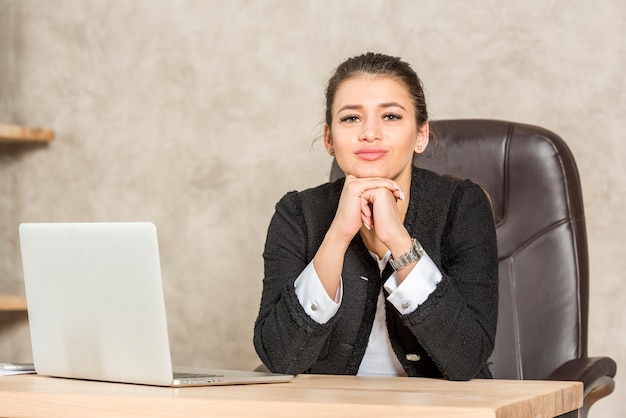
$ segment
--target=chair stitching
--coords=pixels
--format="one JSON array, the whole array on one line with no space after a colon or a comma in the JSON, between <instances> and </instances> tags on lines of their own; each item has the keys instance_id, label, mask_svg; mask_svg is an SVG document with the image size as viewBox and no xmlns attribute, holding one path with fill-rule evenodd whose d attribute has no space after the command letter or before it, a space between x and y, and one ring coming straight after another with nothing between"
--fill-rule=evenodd
<instances>
[{"instance_id":1,"label":"chair stitching","mask_svg":"<svg viewBox=\"0 0 626 418\"><path fill-rule=\"evenodd\" d=\"M527 247L547 233L561 226L569 223L573 223L570 218L567 218L554 222L538 232L532 236L527 240L516 248L512 253L504 256L499 256L499 260L503 260L509 257L514 257L522 251Z\"/></svg>"},{"instance_id":2,"label":"chair stitching","mask_svg":"<svg viewBox=\"0 0 626 418\"><path fill-rule=\"evenodd\" d=\"M515 347L516 366L520 381L524 379L524 374L521 350L521 339L520 334L521 334L519 322L519 313L516 295L516 281L514 265L514 257L510 257L508 264L509 268L509 277L511 277L510 287L512 304L513 324Z\"/></svg>"},{"instance_id":3,"label":"chair stitching","mask_svg":"<svg viewBox=\"0 0 626 418\"><path fill-rule=\"evenodd\" d=\"M580 258L577 245L576 244L576 237L578 233L576 221L581 220L584 222L584 208L583 211L583 216L579 219L575 218L571 216L571 210L572 206L569 192L569 182L564 165L562 155L552 141L550 143L555 150L555 152L558 157L558 161L565 187L565 200L571 224L574 231L571 244L572 245L575 261L574 265L576 273L576 288L577 308L578 337L577 351L576 355L579 357L584 354L586 355L587 348L583 347L583 343L582 339L583 333L582 304L580 275Z\"/></svg>"},{"instance_id":4,"label":"chair stitching","mask_svg":"<svg viewBox=\"0 0 626 418\"><path fill-rule=\"evenodd\" d=\"M503 225L506 221L508 215L509 201L509 193L510 189L509 184L509 165L510 145L514 129L515 129L516 124L512 122L509 126L505 142L505 153L503 161L503 191L502 189L503 197L503 214L502 218L496 225L496 227Z\"/></svg>"}]
</instances>

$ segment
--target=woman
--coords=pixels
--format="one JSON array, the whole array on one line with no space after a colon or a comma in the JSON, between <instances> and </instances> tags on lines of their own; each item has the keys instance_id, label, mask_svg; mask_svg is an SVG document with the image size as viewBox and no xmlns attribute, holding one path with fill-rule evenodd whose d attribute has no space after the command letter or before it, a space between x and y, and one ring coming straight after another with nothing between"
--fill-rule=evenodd
<instances>
[{"instance_id":1,"label":"woman","mask_svg":"<svg viewBox=\"0 0 626 418\"><path fill-rule=\"evenodd\" d=\"M343 179L300 192L289 192L278 203L269 228L264 254L265 274L261 304L254 332L254 345L262 361L271 371L291 374L308 373L442 377L453 380L491 377L487 361L493 350L497 316L497 251L493 214L487 197L479 186L467 180L452 179L412 166L413 154L423 152L429 141L428 115L421 81L408 64L395 57L369 53L348 59L337 68L326 89L325 148L346 175Z\"/></svg>"}]
</instances>

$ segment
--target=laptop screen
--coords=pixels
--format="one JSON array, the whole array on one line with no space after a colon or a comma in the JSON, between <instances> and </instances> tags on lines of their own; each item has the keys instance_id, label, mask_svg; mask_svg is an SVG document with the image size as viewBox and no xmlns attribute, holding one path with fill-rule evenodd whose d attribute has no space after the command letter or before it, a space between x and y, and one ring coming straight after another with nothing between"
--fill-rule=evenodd
<instances>
[{"instance_id":1,"label":"laptop screen","mask_svg":"<svg viewBox=\"0 0 626 418\"><path fill-rule=\"evenodd\" d=\"M173 380L161 276L156 227L151 223L137 223L60 223L22 224L19 229L21 250L34 362L36 371L40 374L64 377L167 385Z\"/></svg>"}]
</instances>

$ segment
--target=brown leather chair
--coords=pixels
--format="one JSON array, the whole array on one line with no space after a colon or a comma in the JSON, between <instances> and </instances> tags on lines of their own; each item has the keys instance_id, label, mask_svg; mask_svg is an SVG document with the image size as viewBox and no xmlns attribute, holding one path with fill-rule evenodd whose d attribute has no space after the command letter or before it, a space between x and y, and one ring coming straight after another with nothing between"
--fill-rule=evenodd
<instances>
[{"instance_id":1,"label":"brown leather chair","mask_svg":"<svg viewBox=\"0 0 626 418\"><path fill-rule=\"evenodd\" d=\"M587 357L589 280L587 242L582 195L576 163L565 142L552 132L534 126L495 120L442 120L431 122L431 141L425 153L415 156L414 165L437 172L470 179L484 187L492 199L498 238L500 292L498 326L491 368L495 378L506 379L575 380L584 383L584 404L580 415L585 417L590 406L597 400L613 392L616 363L608 357ZM334 162L331 174L331 181L344 175Z\"/></svg>"}]
</instances>

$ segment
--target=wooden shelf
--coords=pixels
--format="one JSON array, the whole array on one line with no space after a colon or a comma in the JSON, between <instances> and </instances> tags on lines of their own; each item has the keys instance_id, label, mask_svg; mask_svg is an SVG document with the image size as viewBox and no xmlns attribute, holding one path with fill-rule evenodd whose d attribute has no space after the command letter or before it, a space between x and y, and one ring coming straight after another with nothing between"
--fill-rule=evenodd
<instances>
[{"instance_id":1,"label":"wooden shelf","mask_svg":"<svg viewBox=\"0 0 626 418\"><path fill-rule=\"evenodd\" d=\"M26 311L27 307L26 298L23 296L16 296L0 295L0 311Z\"/></svg>"},{"instance_id":2,"label":"wooden shelf","mask_svg":"<svg viewBox=\"0 0 626 418\"><path fill-rule=\"evenodd\" d=\"M0 123L0 142L5 143L9 142L18 143L25 143L48 142L53 140L55 135L53 130L42 129L23 126ZM0 311L27 311L27 304L24 296L4 295L0 295Z\"/></svg>"},{"instance_id":3,"label":"wooden shelf","mask_svg":"<svg viewBox=\"0 0 626 418\"><path fill-rule=\"evenodd\" d=\"M43 129L0 123L0 142L18 142L22 143L41 142L49 142L53 140L55 135L53 130Z\"/></svg>"},{"instance_id":4,"label":"wooden shelf","mask_svg":"<svg viewBox=\"0 0 626 418\"><path fill-rule=\"evenodd\" d=\"M53 130L42 129L23 126L0 123L0 143L27 143L48 142L53 140L55 135ZM25 296L5 295L0 295L0 311L27 311L27 306Z\"/></svg>"}]
</instances>

